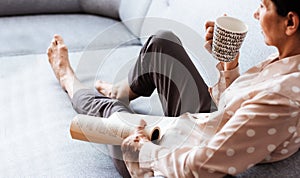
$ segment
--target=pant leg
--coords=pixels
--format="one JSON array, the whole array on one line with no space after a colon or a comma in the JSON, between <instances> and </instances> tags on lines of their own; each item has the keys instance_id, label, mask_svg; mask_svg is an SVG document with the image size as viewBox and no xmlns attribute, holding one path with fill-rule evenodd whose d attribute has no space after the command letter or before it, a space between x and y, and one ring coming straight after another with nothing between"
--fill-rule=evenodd
<instances>
[{"instance_id":1,"label":"pant leg","mask_svg":"<svg viewBox=\"0 0 300 178\"><path fill-rule=\"evenodd\" d=\"M172 32L166 31L161 31L151 37L150 37L142 49L135 65L131 70L128 77L129 84L132 91L141 96L150 96L155 88L157 90L166 116L178 116L186 112L210 112L213 103L206 84L205 83L194 65L186 52L177 36L175 36Z\"/></svg>"},{"instance_id":2,"label":"pant leg","mask_svg":"<svg viewBox=\"0 0 300 178\"><path fill-rule=\"evenodd\" d=\"M133 111L120 101L106 97L97 92L92 89L81 89L75 93L72 99L72 104L77 113L100 117L108 117L115 112L126 112L133 113ZM109 151L109 155L110 155L117 170L123 177L127 178L131 177L130 176L122 157L121 146L107 145Z\"/></svg>"}]
</instances>

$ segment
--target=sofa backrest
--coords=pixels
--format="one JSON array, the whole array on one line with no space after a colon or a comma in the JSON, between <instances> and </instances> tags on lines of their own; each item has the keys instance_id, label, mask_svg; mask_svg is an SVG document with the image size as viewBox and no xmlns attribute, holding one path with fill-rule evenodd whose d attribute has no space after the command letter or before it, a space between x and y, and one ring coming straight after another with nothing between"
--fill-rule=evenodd
<instances>
[{"instance_id":1,"label":"sofa backrest","mask_svg":"<svg viewBox=\"0 0 300 178\"><path fill-rule=\"evenodd\" d=\"M119 19L119 8L121 1L122 0L79 0L80 4L81 7L83 12L88 13L100 15L109 17L117 19Z\"/></svg>"},{"instance_id":2,"label":"sofa backrest","mask_svg":"<svg viewBox=\"0 0 300 178\"><path fill-rule=\"evenodd\" d=\"M0 0L0 16L28 15L37 14L60 13L88 13L100 15L109 17L119 19L119 8L121 0Z\"/></svg>"},{"instance_id":3,"label":"sofa backrest","mask_svg":"<svg viewBox=\"0 0 300 178\"><path fill-rule=\"evenodd\" d=\"M121 0L119 11L120 18L124 24L134 35L139 36L140 36L141 28L142 25L144 21L144 19L147 13L152 0Z\"/></svg>"},{"instance_id":4,"label":"sofa backrest","mask_svg":"<svg viewBox=\"0 0 300 178\"><path fill-rule=\"evenodd\" d=\"M79 0L1 0L0 3L0 16L4 16L25 15L38 14L45 13L70 13L81 12L81 8L79 2Z\"/></svg>"}]
</instances>

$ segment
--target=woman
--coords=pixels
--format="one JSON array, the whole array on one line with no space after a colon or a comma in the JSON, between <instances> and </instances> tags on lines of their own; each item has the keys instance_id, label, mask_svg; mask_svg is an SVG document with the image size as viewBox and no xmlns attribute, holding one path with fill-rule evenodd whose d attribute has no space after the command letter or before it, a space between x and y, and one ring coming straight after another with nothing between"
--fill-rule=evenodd
<instances>
[{"instance_id":1,"label":"woman","mask_svg":"<svg viewBox=\"0 0 300 178\"><path fill-rule=\"evenodd\" d=\"M214 135L205 146L187 146L173 150L151 143L143 133L144 122L138 129L136 133L125 140L122 146L124 159L132 177L139 177L146 174L151 176L154 171L159 171L163 175L169 177L221 177L227 174L237 174L244 171L257 163L275 162L286 158L297 152L300 146L300 86L299 82L300 76L300 3L296 0L262 0L260 6L253 16L260 22L266 45L275 46L278 50L278 54L271 57L257 66L250 69L243 75L239 76L238 71L238 57L231 63L220 63L217 67L221 74L219 82L211 89L211 93L218 106L218 110L212 117L213 121L217 119L221 122ZM206 22L206 28L207 32L206 37L207 43L211 45L214 22ZM209 120L202 124L209 124Z\"/></svg>"},{"instance_id":2,"label":"woman","mask_svg":"<svg viewBox=\"0 0 300 178\"><path fill-rule=\"evenodd\" d=\"M213 124L212 130L213 134L209 140L199 137L188 137L195 145L179 147L175 150L153 144L143 134L144 123L138 128L136 133L124 140L122 147L124 159L132 177L152 176L156 171L167 177L221 177L227 174L237 174L258 163L278 161L289 157L300 148L300 128L299 124L300 112L300 82L300 34L299 19L300 9L298 0L263 0L254 16L260 22L265 39L266 44L277 47L279 54L271 57L257 66L250 69L244 74L239 77L238 68L238 57L231 63L220 63L216 66L220 71L220 78L218 83L208 91L207 87L176 36L169 32L160 32L149 39L142 49L135 65L128 75L128 80L114 86L101 82L96 82L96 87L99 93L83 86L77 78L69 62L67 49L61 37L56 34L48 50L49 61L54 72L62 87L69 95L74 108L78 113L104 117L108 117L115 112L132 112L125 103L139 96L149 96L156 88L159 94L164 111L167 116L198 117L202 115L182 114L187 112L194 113L208 112L212 111L211 95L218 107L218 111L212 113L208 121L204 120L198 125L200 129ZM206 43L211 45L214 22L206 22ZM114 159L114 163L121 174L125 177L129 175L122 161ZM120 147L110 147L113 156L120 155Z\"/></svg>"}]
</instances>

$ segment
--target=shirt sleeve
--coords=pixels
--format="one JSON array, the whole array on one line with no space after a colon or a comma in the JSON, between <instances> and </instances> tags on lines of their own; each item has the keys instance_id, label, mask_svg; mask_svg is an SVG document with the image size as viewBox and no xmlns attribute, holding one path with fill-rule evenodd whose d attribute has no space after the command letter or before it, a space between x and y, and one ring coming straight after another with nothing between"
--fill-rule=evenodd
<instances>
[{"instance_id":1,"label":"shirt sleeve","mask_svg":"<svg viewBox=\"0 0 300 178\"><path fill-rule=\"evenodd\" d=\"M238 66L235 68L231 70L224 71L223 67L222 67L221 63L218 63L216 67L219 71L220 72L220 76L218 81L213 87L209 88L209 91L212 97L213 98L215 103L218 104L221 95L225 90L234 80L240 76L239 68Z\"/></svg>"},{"instance_id":2,"label":"shirt sleeve","mask_svg":"<svg viewBox=\"0 0 300 178\"><path fill-rule=\"evenodd\" d=\"M254 165L263 161L267 156L269 161L278 161L275 155L272 159L272 155L281 154L285 153L287 157L298 150L288 150L284 151L276 149L284 142L294 134L297 121L294 113L299 113L299 108L290 105L289 99L278 94L263 93L258 95L254 98L243 103L242 106L212 139L204 146L183 146L173 150L150 143L146 143L142 148L140 152L140 166L144 168L151 168L155 171L159 171L168 177L222 177L228 174L234 175L242 172Z\"/></svg>"}]
</instances>

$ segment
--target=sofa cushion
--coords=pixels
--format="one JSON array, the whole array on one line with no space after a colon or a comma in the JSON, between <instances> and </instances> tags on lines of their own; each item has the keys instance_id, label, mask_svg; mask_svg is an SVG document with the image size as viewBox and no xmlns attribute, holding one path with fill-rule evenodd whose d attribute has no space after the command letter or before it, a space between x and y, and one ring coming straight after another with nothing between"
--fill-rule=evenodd
<instances>
[{"instance_id":1,"label":"sofa cushion","mask_svg":"<svg viewBox=\"0 0 300 178\"><path fill-rule=\"evenodd\" d=\"M24 15L32 14L49 13L69 13L80 12L81 10L79 2L79 0L3 0L1 1L0 2L0 16Z\"/></svg>"},{"instance_id":2,"label":"sofa cushion","mask_svg":"<svg viewBox=\"0 0 300 178\"><path fill-rule=\"evenodd\" d=\"M119 8L121 0L80 0L80 4L84 12L94 14L110 17L117 19L119 19Z\"/></svg>"},{"instance_id":3,"label":"sofa cushion","mask_svg":"<svg viewBox=\"0 0 300 178\"><path fill-rule=\"evenodd\" d=\"M42 15L30 16L8 17L4 17L0 18L0 26L6 28L0 28L0 40L6 43L0 43L0 56L19 55L37 53L45 53L49 45L54 34L59 34L63 36L67 45L69 46L70 51L77 51L82 50L87 47L90 42L95 39L99 39L98 46L94 46L94 49L103 49L122 44L124 45L139 44L139 40L133 40L135 37L123 24L118 21L112 19L99 16L79 14L75 15ZM105 35L100 35L106 31L110 31ZM99 34L102 38L96 38Z\"/></svg>"},{"instance_id":4,"label":"sofa cushion","mask_svg":"<svg viewBox=\"0 0 300 178\"><path fill-rule=\"evenodd\" d=\"M119 10L120 18L122 21L127 27L127 28L131 30L131 32L137 36L141 35L140 34L141 26L144 20L146 14L148 10L149 6L152 1L153 0L122 0L120 6Z\"/></svg>"}]
</instances>

